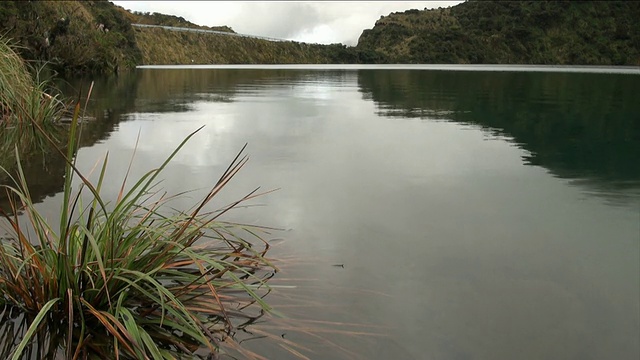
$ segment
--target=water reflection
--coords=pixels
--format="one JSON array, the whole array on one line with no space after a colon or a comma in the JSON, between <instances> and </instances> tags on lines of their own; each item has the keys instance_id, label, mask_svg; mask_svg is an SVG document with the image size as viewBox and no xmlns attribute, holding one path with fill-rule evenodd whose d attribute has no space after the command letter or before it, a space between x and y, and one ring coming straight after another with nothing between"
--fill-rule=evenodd
<instances>
[{"instance_id":1,"label":"water reflection","mask_svg":"<svg viewBox=\"0 0 640 360\"><path fill-rule=\"evenodd\" d=\"M83 120L80 127L79 147L89 147L102 141L114 131L123 114L133 111L138 78L135 72L118 76L114 76L91 79L73 79L69 80L57 79L55 84L70 102L79 101L82 105L82 112ZM33 148L27 149L20 154L22 168L28 183L33 202L37 203L61 191L64 181L64 158L47 142L43 148ZM2 161L2 166L9 171L9 174L0 173L0 184L12 184L8 174L16 175L15 158L8 161ZM64 149L66 144L69 124L55 128L52 138ZM0 192L0 208L7 210L9 205L5 192ZM87 99L91 88L91 96Z\"/></svg>"},{"instance_id":2,"label":"water reflection","mask_svg":"<svg viewBox=\"0 0 640 360\"><path fill-rule=\"evenodd\" d=\"M575 183L588 188L587 193L600 195L616 203L632 194L635 201L640 193L640 125L636 118L640 112L640 103L634 99L640 91L640 84L637 75L508 72L378 71L360 70L357 81L365 98L375 101L381 115L400 119L413 118L450 120L482 127L492 134L507 136L528 152L522 158L526 164L542 166L560 178L575 179Z\"/></svg>"},{"instance_id":3,"label":"water reflection","mask_svg":"<svg viewBox=\"0 0 640 360\"><path fill-rule=\"evenodd\" d=\"M262 70L258 69L244 70L211 70L205 71L194 69L174 69L166 71L141 70L137 72L139 92L136 98L136 112L185 112L193 109L194 103L199 101L210 102L233 102L238 95L258 90L267 86L275 86L296 81L308 81L312 80L313 73L281 70Z\"/></svg>"},{"instance_id":4,"label":"water reflection","mask_svg":"<svg viewBox=\"0 0 640 360\"><path fill-rule=\"evenodd\" d=\"M375 102L381 115L398 119L415 118L450 121L486 128L487 136L513 141L528 152L522 158L526 164L543 166L556 176L573 180L575 184L586 189L585 193L604 197L613 203L628 202L630 196L635 200L640 192L640 122L634 120L640 112L640 102L635 101L635 94L640 93L640 84L634 75L518 72L417 71L413 70L358 70L357 85L364 98ZM235 122L212 103L229 102L262 96L266 88L272 96L261 101L283 101L277 96L291 92L308 101L321 101L340 88L351 91L355 77L354 72L334 70L325 71L268 69L221 70L173 69L164 71L141 70L117 76L95 79L88 114L96 120L85 126L81 146L89 146L102 140L115 130L119 121L157 116L151 114L182 112L208 114L217 119L208 126L216 128L216 135L229 130ZM52 156L35 157L25 162L26 172L45 170L46 177L38 177L49 189L34 193L52 194L61 184ZM268 115L307 118L318 116L318 112L307 107L300 107L298 102L283 103L280 111ZM60 83L66 95L75 96L89 90L88 78ZM151 137L157 140L155 146L163 145L163 134L157 134ZM251 116L258 119L267 115L256 110ZM272 125L264 123L260 130L269 131Z\"/></svg>"},{"instance_id":5,"label":"water reflection","mask_svg":"<svg viewBox=\"0 0 640 360\"><path fill-rule=\"evenodd\" d=\"M619 75L520 73L470 73L421 71L293 70L182 70L143 70L133 74L135 81L121 80L120 93L127 98L109 100L114 122L78 153L78 167L88 169L109 150L111 181L104 182L104 197L116 197L137 139L141 135L130 178L136 178L161 161L189 131L207 125L168 168L162 186L172 193L190 189L208 188L243 144L248 141L252 159L222 199L234 199L257 186L283 189L256 205L233 214L234 220L288 228L274 254L284 255L283 273L273 284L285 285L268 298L293 318L325 321L325 335L348 351L338 355L322 340L275 328L274 333L310 346L312 359L425 358L451 359L636 358L640 354L638 226L638 210L627 206L609 206L601 200L606 189L614 203L633 201L638 184L638 125L633 119L639 108L630 96L638 87ZM381 333L387 337L356 338L338 331L340 324L372 324L367 331ZM270 358L287 359L282 350L256 342L253 348L272 351ZM177 207L190 207L197 196L172 203ZM60 208L50 198L41 207ZM92 106L104 113L97 100Z\"/></svg>"}]
</instances>

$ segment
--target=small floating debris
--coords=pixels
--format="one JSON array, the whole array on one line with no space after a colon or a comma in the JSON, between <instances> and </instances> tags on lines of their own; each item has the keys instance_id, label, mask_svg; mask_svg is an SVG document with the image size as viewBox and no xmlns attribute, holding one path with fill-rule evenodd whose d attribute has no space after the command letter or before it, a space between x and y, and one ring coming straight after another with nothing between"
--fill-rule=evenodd
<instances>
[{"instance_id":1,"label":"small floating debris","mask_svg":"<svg viewBox=\"0 0 640 360\"><path fill-rule=\"evenodd\" d=\"M92 121L96 120L95 119L95 117L91 117L86 116L82 117L78 117L78 122L80 123L84 123ZM73 120L73 118L67 117L63 117L59 119L58 122L62 124L71 124L71 123Z\"/></svg>"}]
</instances>

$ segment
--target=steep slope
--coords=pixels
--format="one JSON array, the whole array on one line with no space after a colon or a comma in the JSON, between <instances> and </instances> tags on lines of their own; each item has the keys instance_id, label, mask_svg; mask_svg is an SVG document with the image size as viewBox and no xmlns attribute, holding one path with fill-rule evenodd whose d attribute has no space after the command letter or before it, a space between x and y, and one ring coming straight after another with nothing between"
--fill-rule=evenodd
<instances>
[{"instance_id":1,"label":"steep slope","mask_svg":"<svg viewBox=\"0 0 640 360\"><path fill-rule=\"evenodd\" d=\"M105 0L98 1L4 1L0 3L0 33L10 38L21 47L21 56L28 60L46 61L58 71L68 73L93 72L109 72L122 68L132 68L141 61L141 55L136 45L134 35L130 23L114 5Z\"/></svg>"},{"instance_id":2,"label":"steep slope","mask_svg":"<svg viewBox=\"0 0 640 360\"><path fill-rule=\"evenodd\" d=\"M186 32L167 30L160 28L135 28L135 35L138 46L142 53L142 64L291 64L357 63L357 55L354 49L339 44L331 45L322 45L301 43L289 41L280 42L254 38L195 32Z\"/></svg>"},{"instance_id":3,"label":"steep slope","mask_svg":"<svg viewBox=\"0 0 640 360\"><path fill-rule=\"evenodd\" d=\"M135 11L131 12L121 7L116 6L130 22L136 24L157 25L179 27L184 27L225 32L236 33L229 26L204 26L195 24L181 17L154 12L153 13L147 12L141 12Z\"/></svg>"},{"instance_id":4,"label":"steep slope","mask_svg":"<svg viewBox=\"0 0 640 360\"><path fill-rule=\"evenodd\" d=\"M380 53L389 63L477 63L607 65L640 65L640 16L640 2L630 1L495 1L471 0L450 8L426 10L410 10L400 13L393 13L378 20L373 28L363 32L357 46L357 50Z\"/></svg>"}]
</instances>

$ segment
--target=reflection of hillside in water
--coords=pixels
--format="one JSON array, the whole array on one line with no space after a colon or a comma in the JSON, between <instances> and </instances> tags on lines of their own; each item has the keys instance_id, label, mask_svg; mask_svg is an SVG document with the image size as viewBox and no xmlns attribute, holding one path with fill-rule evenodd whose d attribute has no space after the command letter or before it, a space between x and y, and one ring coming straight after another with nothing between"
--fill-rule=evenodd
<instances>
[{"instance_id":1,"label":"reflection of hillside in water","mask_svg":"<svg viewBox=\"0 0 640 360\"><path fill-rule=\"evenodd\" d=\"M640 80L636 75L524 72L407 71L372 71L360 70L358 79L360 90L365 98L370 98L376 103L381 115L400 118L441 119L480 126L493 133L512 137L518 145L530 153L524 159L526 164L543 166L559 177L570 179L594 189L600 194L609 190L640 190L640 124L638 117L640 106L636 96L640 91ZM614 197L620 194L609 194Z\"/></svg>"},{"instance_id":2,"label":"reflection of hillside in water","mask_svg":"<svg viewBox=\"0 0 640 360\"><path fill-rule=\"evenodd\" d=\"M343 80L346 75L345 71L325 71L321 74L316 71L302 70L298 71L266 69L237 70L193 69L182 69L162 70L141 69L108 77L85 79L59 80L56 84L69 99L80 99L83 107L92 81L93 87L87 104L86 115L90 120L83 123L80 147L89 147L106 138L116 129L119 122L127 120L130 113L145 113L182 112L189 111L196 101L216 102L231 102L241 94L247 94L265 87L281 86L288 87L295 81L310 84L326 80L327 73L331 73L337 82ZM52 150L47 152L33 151L21 155L23 170L30 186L30 191L35 203L61 191L64 179L64 160ZM7 208L7 199L3 191L0 195L0 208ZM5 176L0 176L0 183L8 184L10 180Z\"/></svg>"},{"instance_id":3,"label":"reflection of hillside in water","mask_svg":"<svg viewBox=\"0 0 640 360\"><path fill-rule=\"evenodd\" d=\"M193 102L202 100L210 102L232 102L237 95L246 90L258 87L265 82L276 83L280 80L291 80L305 75L304 73L281 70L241 69L243 70L199 69L172 69L168 70L140 69L138 73L139 80L135 104L137 112L180 112L189 111Z\"/></svg>"},{"instance_id":4,"label":"reflection of hillside in water","mask_svg":"<svg viewBox=\"0 0 640 360\"><path fill-rule=\"evenodd\" d=\"M62 156L51 146L46 146L44 150L36 148L20 153L21 166L25 176L33 202L37 203L61 191L64 183L64 172L65 162ZM113 114L106 114L84 123L81 130L80 147L86 147L91 146L102 139L114 130L116 123ZM68 126L62 126L57 138L60 142L62 149L66 152L64 145L67 140ZM6 192L0 190L0 208L7 209L7 201ZM12 184L8 175L3 172L0 176L0 184ZM11 176L16 176L17 167L13 162L8 169Z\"/></svg>"},{"instance_id":5,"label":"reflection of hillside in water","mask_svg":"<svg viewBox=\"0 0 640 360\"><path fill-rule=\"evenodd\" d=\"M202 69L138 69L138 70L106 78L95 79L92 95L89 101L89 115L94 116L99 120L103 119L120 121L127 119L120 116L134 112L145 113L183 112L191 110L191 103L202 100L209 102L233 102L237 95L248 89L257 89L263 84L287 83L302 77L310 77L313 72L277 70L249 69L238 70ZM70 97L82 90L83 96L89 88L90 80L83 79L64 84L64 90Z\"/></svg>"},{"instance_id":6,"label":"reflection of hillside in water","mask_svg":"<svg viewBox=\"0 0 640 360\"><path fill-rule=\"evenodd\" d=\"M135 104L135 98L139 75L135 72L125 73L116 76L102 77L86 79L74 79L66 81L59 81L58 86L67 97L71 99L77 99L79 95L84 109L85 102L92 82L93 86L87 105L86 116L96 119L86 128L93 133L89 135L84 134L90 138L96 138L94 142L98 140L102 136L106 135L113 130L113 125L119 121L122 115L132 111ZM83 144L80 146L88 146Z\"/></svg>"},{"instance_id":7,"label":"reflection of hillside in water","mask_svg":"<svg viewBox=\"0 0 640 360\"><path fill-rule=\"evenodd\" d=\"M136 84L136 77L125 74L124 76L101 78L95 79L91 96L87 104L86 115L89 120L82 123L79 147L89 147L102 140L114 130L122 115L132 110ZM27 181L33 202L37 203L61 191L64 183L64 171L65 163L63 158L50 146L44 151L36 149L32 149L21 154L21 165ZM69 81L58 80L57 86L66 97L73 101L80 98L83 109L91 83L89 79L76 79ZM62 147L66 143L68 126L61 126L60 133L56 135ZM7 201L6 192L2 191L0 195L0 208L7 209ZM11 180L4 173L0 178L0 183L9 185ZM16 168L10 168L8 172L15 174Z\"/></svg>"}]
</instances>

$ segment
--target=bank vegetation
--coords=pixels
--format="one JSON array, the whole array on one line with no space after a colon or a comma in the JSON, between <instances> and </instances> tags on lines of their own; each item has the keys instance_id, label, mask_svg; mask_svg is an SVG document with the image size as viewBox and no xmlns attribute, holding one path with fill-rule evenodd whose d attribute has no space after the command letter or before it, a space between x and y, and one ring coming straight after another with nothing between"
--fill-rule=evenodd
<instances>
[{"instance_id":1,"label":"bank vegetation","mask_svg":"<svg viewBox=\"0 0 640 360\"><path fill-rule=\"evenodd\" d=\"M516 64L577 65L640 65L640 6L640 2L630 1L505 1L471 0L452 7L424 10L415 9L394 13L380 18L372 29L365 30L359 38L357 48L362 51L368 51L380 54L384 62L393 63Z\"/></svg>"}]
</instances>

